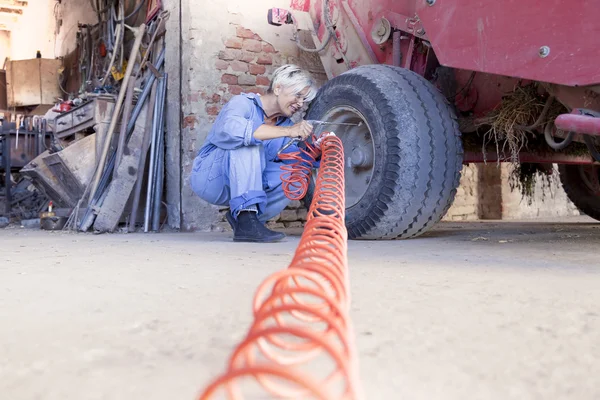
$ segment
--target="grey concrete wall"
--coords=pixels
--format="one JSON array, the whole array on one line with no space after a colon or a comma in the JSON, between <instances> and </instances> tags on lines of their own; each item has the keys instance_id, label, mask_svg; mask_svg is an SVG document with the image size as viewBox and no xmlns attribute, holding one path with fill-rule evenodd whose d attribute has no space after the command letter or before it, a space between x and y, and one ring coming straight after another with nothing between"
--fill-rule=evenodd
<instances>
[{"instance_id":1,"label":"grey concrete wall","mask_svg":"<svg viewBox=\"0 0 600 400\"><path fill-rule=\"evenodd\" d=\"M182 90L181 83L183 59L189 60L182 51L182 15L181 0L166 0L163 4L164 9L170 13L166 26L166 33L165 42L166 46L165 61L165 71L168 75L167 107L166 112L166 133L165 180L168 211L168 225L172 228L179 229L181 225L181 208L182 196L181 182L182 170L181 165L182 117L181 110Z\"/></svg>"}]
</instances>

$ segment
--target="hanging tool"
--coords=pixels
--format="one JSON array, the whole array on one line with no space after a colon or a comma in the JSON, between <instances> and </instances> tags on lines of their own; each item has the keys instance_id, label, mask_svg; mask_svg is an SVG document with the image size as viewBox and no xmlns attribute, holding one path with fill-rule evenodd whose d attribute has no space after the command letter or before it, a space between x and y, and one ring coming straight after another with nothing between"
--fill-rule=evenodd
<instances>
[{"instance_id":1,"label":"hanging tool","mask_svg":"<svg viewBox=\"0 0 600 400\"><path fill-rule=\"evenodd\" d=\"M294 144L296 144L300 142L302 140L299 138L292 138L290 141L280 148L278 152L277 151L277 156L278 156L285 150Z\"/></svg>"},{"instance_id":2,"label":"hanging tool","mask_svg":"<svg viewBox=\"0 0 600 400\"><path fill-rule=\"evenodd\" d=\"M358 123L345 123L331 122L315 120L307 120L307 122L314 126L317 125L322 125L329 126L333 125L338 126L361 126L363 122L361 121Z\"/></svg>"}]
</instances>

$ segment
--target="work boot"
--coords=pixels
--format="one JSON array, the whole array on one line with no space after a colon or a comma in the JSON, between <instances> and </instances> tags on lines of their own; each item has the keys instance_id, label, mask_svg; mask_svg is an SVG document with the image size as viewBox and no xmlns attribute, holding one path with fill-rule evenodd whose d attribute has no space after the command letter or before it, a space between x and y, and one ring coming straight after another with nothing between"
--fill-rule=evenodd
<instances>
[{"instance_id":1,"label":"work boot","mask_svg":"<svg viewBox=\"0 0 600 400\"><path fill-rule=\"evenodd\" d=\"M247 211L243 211L237 216L237 221L234 225L234 236L233 240L236 242L257 242L264 243L280 241L285 237L285 234L273 231L269 229L258 220L256 212Z\"/></svg>"}]
</instances>

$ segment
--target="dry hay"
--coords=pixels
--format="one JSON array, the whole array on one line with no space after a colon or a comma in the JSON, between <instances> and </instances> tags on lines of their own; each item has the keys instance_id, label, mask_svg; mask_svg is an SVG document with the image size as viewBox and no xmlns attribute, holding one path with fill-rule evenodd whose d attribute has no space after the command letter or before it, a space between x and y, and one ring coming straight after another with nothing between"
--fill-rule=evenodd
<instances>
[{"instance_id":1,"label":"dry hay","mask_svg":"<svg viewBox=\"0 0 600 400\"><path fill-rule=\"evenodd\" d=\"M552 121L560 114L566 112L565 106L553 99L547 111L542 115L547 99L538 93L538 84L534 83L524 86L517 86L514 91L503 96L501 103L492 111L484 117L474 120L476 127L488 126L488 130L484 134L483 147L484 161L486 157L486 147L492 142L494 143L499 159L508 153L510 162L519 163L519 152L527 147L528 139L534 136L533 128L543 133L543 128L548 122Z\"/></svg>"},{"instance_id":2,"label":"dry hay","mask_svg":"<svg viewBox=\"0 0 600 400\"><path fill-rule=\"evenodd\" d=\"M558 115L567 111L565 107L558 101L540 95L537 83L524 86L517 86L514 91L504 96L500 104L486 116L475 121L477 127L484 126L488 127L483 136L483 156L486 163L486 149L491 142L495 145L499 164L501 159L507 159L513 166L510 180L511 190L519 188L523 198L527 197L530 205L534 194L537 178L543 178L542 191L551 190L554 183L547 171L535 164L520 164L519 154L523 149L527 149L529 140L535 138L534 129L541 135L546 124L553 121Z\"/></svg>"}]
</instances>

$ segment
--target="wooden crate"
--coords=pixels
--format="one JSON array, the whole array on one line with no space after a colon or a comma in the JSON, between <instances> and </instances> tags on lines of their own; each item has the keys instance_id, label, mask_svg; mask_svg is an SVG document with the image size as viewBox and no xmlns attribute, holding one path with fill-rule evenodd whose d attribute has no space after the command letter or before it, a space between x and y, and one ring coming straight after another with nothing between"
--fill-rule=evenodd
<instances>
[{"instance_id":1,"label":"wooden crate","mask_svg":"<svg viewBox=\"0 0 600 400\"><path fill-rule=\"evenodd\" d=\"M43 104L55 104L62 95L58 82L58 71L62 64L60 60L48 59L39 59L24 60L7 61L6 70L6 79L8 108L12 107L33 106Z\"/></svg>"}]
</instances>

